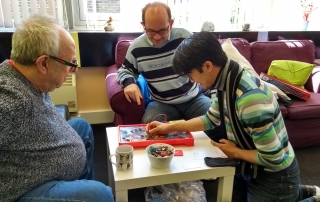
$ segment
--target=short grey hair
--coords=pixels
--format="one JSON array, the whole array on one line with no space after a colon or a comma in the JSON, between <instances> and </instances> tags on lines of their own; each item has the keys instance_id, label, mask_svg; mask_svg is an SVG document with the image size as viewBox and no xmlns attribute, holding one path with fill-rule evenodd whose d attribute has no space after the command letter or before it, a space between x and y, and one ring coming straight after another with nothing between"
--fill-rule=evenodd
<instances>
[{"instance_id":1,"label":"short grey hair","mask_svg":"<svg viewBox=\"0 0 320 202\"><path fill-rule=\"evenodd\" d=\"M26 20L22 22L20 26L19 25L13 34L12 39L11 59L16 62L23 65L29 66L33 64L38 57L44 54L53 55L58 55L60 46L59 41L59 25L56 21L56 19L51 16L47 15L35 14Z\"/></svg>"}]
</instances>

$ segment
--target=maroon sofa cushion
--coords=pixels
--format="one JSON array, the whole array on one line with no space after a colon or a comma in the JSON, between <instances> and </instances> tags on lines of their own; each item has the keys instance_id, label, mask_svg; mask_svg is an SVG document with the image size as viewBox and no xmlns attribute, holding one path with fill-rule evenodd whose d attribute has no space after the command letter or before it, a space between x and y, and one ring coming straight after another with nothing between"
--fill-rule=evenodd
<instances>
[{"instance_id":1,"label":"maroon sofa cushion","mask_svg":"<svg viewBox=\"0 0 320 202\"><path fill-rule=\"evenodd\" d=\"M286 118L288 114L288 111L286 107L281 105L280 104L280 108L283 118Z\"/></svg>"},{"instance_id":2,"label":"maroon sofa cushion","mask_svg":"<svg viewBox=\"0 0 320 202\"><path fill-rule=\"evenodd\" d=\"M311 96L309 100L308 101L300 100L300 99L295 100L293 104L289 106L287 106L287 111L288 113L286 118L291 119L295 119L314 118L319 118L320 116L320 94L316 93L311 93Z\"/></svg>"},{"instance_id":3,"label":"maroon sofa cushion","mask_svg":"<svg viewBox=\"0 0 320 202\"><path fill-rule=\"evenodd\" d=\"M320 59L320 47L315 47L315 58Z\"/></svg>"},{"instance_id":4,"label":"maroon sofa cushion","mask_svg":"<svg viewBox=\"0 0 320 202\"><path fill-rule=\"evenodd\" d=\"M267 73L268 69L270 65L273 60L292 60L304 62L309 63L313 63L315 59L315 47L314 43L310 40L285 40L281 41L251 42L251 63L258 74L262 72Z\"/></svg>"},{"instance_id":5,"label":"maroon sofa cushion","mask_svg":"<svg viewBox=\"0 0 320 202\"><path fill-rule=\"evenodd\" d=\"M116 44L115 51L115 61L117 66L120 67L124 61L128 48L130 45L132 41L133 40L121 40Z\"/></svg>"},{"instance_id":6,"label":"maroon sofa cushion","mask_svg":"<svg viewBox=\"0 0 320 202\"><path fill-rule=\"evenodd\" d=\"M288 134L290 142L294 148L307 147L307 146L318 145L320 144L320 137L319 133L320 129L320 122L318 118L304 118L302 119L285 119L285 124Z\"/></svg>"}]
</instances>

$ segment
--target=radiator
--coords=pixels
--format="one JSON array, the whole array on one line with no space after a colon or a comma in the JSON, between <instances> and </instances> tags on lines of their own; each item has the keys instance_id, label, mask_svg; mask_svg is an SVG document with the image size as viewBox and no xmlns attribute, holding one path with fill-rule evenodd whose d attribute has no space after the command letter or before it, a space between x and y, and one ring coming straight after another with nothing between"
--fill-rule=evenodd
<instances>
[{"instance_id":1,"label":"radiator","mask_svg":"<svg viewBox=\"0 0 320 202\"><path fill-rule=\"evenodd\" d=\"M74 73L70 73L67 78L66 80L61 87L54 90L55 91L50 92L50 96L52 100L55 105L62 104L67 105L69 109L69 112L78 112L78 103L77 99L76 82L76 76Z\"/></svg>"}]
</instances>

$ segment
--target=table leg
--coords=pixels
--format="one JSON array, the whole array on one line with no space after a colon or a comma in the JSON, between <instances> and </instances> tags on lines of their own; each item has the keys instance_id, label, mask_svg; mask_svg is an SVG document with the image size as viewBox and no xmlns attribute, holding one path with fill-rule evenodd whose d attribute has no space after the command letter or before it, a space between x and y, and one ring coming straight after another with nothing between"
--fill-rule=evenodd
<instances>
[{"instance_id":1,"label":"table leg","mask_svg":"<svg viewBox=\"0 0 320 202\"><path fill-rule=\"evenodd\" d=\"M224 177L220 177L219 179L218 190L217 201L220 202L231 202L232 198L233 185L234 177L235 176L226 176Z\"/></svg>"},{"instance_id":2,"label":"table leg","mask_svg":"<svg viewBox=\"0 0 320 202\"><path fill-rule=\"evenodd\" d=\"M107 161L108 171L107 169L108 179L108 184L111 188L114 196L115 194L115 184L114 177L113 168L111 163L108 157ZM106 134L106 138L107 152L107 157L111 156L110 155L110 151L108 142L108 138Z\"/></svg>"},{"instance_id":3,"label":"table leg","mask_svg":"<svg viewBox=\"0 0 320 202\"><path fill-rule=\"evenodd\" d=\"M128 190L123 190L119 191L115 191L115 201L118 202L128 202Z\"/></svg>"}]
</instances>

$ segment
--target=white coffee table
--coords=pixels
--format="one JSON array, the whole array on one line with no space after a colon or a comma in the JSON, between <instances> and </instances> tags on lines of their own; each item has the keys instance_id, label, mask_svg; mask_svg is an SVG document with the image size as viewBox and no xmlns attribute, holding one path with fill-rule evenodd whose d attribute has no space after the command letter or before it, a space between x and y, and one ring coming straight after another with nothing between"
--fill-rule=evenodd
<instances>
[{"instance_id":1,"label":"white coffee table","mask_svg":"<svg viewBox=\"0 0 320 202\"><path fill-rule=\"evenodd\" d=\"M117 171L116 167L108 161L108 170L109 184L112 188L117 202L128 202L128 190L138 188L173 183L218 177L219 179L217 199L218 202L226 202L231 201L232 195L233 183L235 171L235 167L210 167L206 166L203 159L208 156L213 156L218 153L217 149L210 144L210 139L206 136L204 132L192 132L195 139L194 146L174 145L176 149L180 149L183 150L183 156L175 156L172 161L169 168L161 170L158 170L151 167L144 148L134 148L133 163L133 170L125 172ZM118 143L117 127L110 127L106 129L107 133L107 156L114 153L116 148L119 144Z\"/></svg>"}]
</instances>

